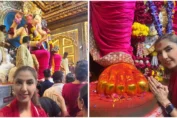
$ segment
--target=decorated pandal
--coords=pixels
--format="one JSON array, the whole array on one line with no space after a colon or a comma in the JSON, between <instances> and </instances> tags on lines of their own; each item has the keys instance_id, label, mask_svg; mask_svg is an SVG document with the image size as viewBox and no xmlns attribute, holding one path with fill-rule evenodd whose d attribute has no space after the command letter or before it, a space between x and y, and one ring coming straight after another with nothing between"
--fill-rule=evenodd
<instances>
[{"instance_id":1,"label":"decorated pandal","mask_svg":"<svg viewBox=\"0 0 177 118\"><path fill-rule=\"evenodd\" d=\"M0 76L1 76L0 80L1 84L12 84L13 80L13 76L12 76L16 69L21 66L26 65L33 67L37 70L38 74L38 81L42 81L43 75L43 71L48 68L49 68L49 61L52 61L52 65L50 65L50 68L54 68L57 70L59 69L58 60L54 59L57 55L58 50L53 52L57 54L53 55L51 60L50 57L50 53L56 44L52 42L50 34L50 30L47 27L47 22L44 20L42 20L42 13L40 9L36 7L30 7L28 6L28 2L24 2L23 6L23 10L19 11L18 10L10 11L6 15L4 23L5 23L7 34L7 38L1 31L0 48ZM24 56L20 56L15 60L14 60L13 56L16 55L17 48L22 44L23 39L25 36L29 36L30 38L29 50L31 55L32 59L31 63L24 62L30 59L24 58L22 57ZM23 50L25 56L26 52L27 51ZM15 61L13 65L11 62ZM6 41L4 40L7 39Z\"/></svg>"},{"instance_id":2,"label":"decorated pandal","mask_svg":"<svg viewBox=\"0 0 177 118\"><path fill-rule=\"evenodd\" d=\"M151 116L152 117L158 116L163 116L163 112L161 107L158 104L154 96L150 91L148 85L147 77L152 76L158 80L158 81L163 82L163 78L168 76L164 74L164 69L158 62L157 57L157 53L155 52L154 45L155 41L163 34L168 33L176 33L177 19L176 6L175 2L171 2L157 1L159 2L148 1L144 2L144 1L131 2L125 1L127 2L90 2L91 6L90 11L91 15L90 48L90 53L94 60L105 68L103 72L99 76L98 81L90 82L90 116L98 117L113 116L113 117L117 116L128 117L132 116L137 117ZM131 45L134 49L132 51Z\"/></svg>"}]
</instances>

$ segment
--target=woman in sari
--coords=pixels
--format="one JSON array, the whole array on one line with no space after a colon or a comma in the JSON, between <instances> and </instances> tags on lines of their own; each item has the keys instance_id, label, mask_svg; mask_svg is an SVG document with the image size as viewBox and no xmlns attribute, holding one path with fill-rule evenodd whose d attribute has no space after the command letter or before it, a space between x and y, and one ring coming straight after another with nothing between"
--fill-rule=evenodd
<instances>
[{"instance_id":1,"label":"woman in sari","mask_svg":"<svg viewBox=\"0 0 177 118\"><path fill-rule=\"evenodd\" d=\"M47 116L45 112L42 108L38 100L36 89L37 81L37 75L36 70L31 67L27 66L23 66L19 68L18 68L15 73L14 76L14 82L13 86L14 92L16 97L15 98L11 103L0 110L0 117L45 117Z\"/></svg>"},{"instance_id":2,"label":"woman in sari","mask_svg":"<svg viewBox=\"0 0 177 118\"><path fill-rule=\"evenodd\" d=\"M148 78L149 82L150 88L152 92L155 96L157 100L162 106L165 110L168 116L177 117L177 109L176 111L177 105L177 36L172 34L168 34L161 37L161 38L157 40L155 44L155 48L157 52L159 61L160 61L163 66L170 71L170 78L168 87L162 84L152 77Z\"/></svg>"}]
</instances>

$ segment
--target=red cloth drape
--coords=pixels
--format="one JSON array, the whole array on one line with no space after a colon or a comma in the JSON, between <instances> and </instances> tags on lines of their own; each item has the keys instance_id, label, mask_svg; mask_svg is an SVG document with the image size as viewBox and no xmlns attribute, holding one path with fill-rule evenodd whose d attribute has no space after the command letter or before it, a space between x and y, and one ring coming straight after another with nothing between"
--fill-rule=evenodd
<instances>
[{"instance_id":1,"label":"red cloth drape","mask_svg":"<svg viewBox=\"0 0 177 118\"><path fill-rule=\"evenodd\" d=\"M176 35L177 35L177 1L175 1L176 6L175 7L174 9L175 11L173 18L173 29Z\"/></svg>"},{"instance_id":2,"label":"red cloth drape","mask_svg":"<svg viewBox=\"0 0 177 118\"><path fill-rule=\"evenodd\" d=\"M18 108L18 103L16 98L15 100L13 100L9 106L6 106L0 110L0 117L19 117L20 115ZM47 116L44 110L40 107L34 106L34 105L31 101L31 109L32 117L47 117Z\"/></svg>"},{"instance_id":3,"label":"red cloth drape","mask_svg":"<svg viewBox=\"0 0 177 118\"><path fill-rule=\"evenodd\" d=\"M170 79L169 88L170 96L172 104L176 107L174 108L177 108L177 72L175 72L177 71L173 72Z\"/></svg>"},{"instance_id":4,"label":"red cloth drape","mask_svg":"<svg viewBox=\"0 0 177 118\"><path fill-rule=\"evenodd\" d=\"M91 24L93 32L94 38L98 47L100 51L101 56L103 56L111 52L124 52L130 54L132 54L133 47L132 49L131 44L130 39L131 41L132 26L134 18L135 2L135 1L128 2L128 1L123 2L123 1L106 2L100 1L101 2L95 1L91 1L90 4L91 12L90 10L91 20Z\"/></svg>"}]
</instances>

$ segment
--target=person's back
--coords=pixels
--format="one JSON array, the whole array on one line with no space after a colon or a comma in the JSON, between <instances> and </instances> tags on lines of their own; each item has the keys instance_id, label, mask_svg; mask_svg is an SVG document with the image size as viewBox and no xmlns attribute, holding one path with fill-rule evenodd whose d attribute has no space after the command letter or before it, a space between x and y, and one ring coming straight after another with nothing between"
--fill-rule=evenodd
<instances>
[{"instance_id":1,"label":"person's back","mask_svg":"<svg viewBox=\"0 0 177 118\"><path fill-rule=\"evenodd\" d=\"M78 107L77 102L77 100L79 93L81 87L86 84L87 79L88 75L88 62L86 60L82 60L82 61L77 62L76 66L75 71L76 78L74 82L65 84L63 88L62 94L65 100L65 102L67 106L68 111L71 117L72 116L76 116L77 114L80 110Z\"/></svg>"},{"instance_id":2,"label":"person's back","mask_svg":"<svg viewBox=\"0 0 177 118\"><path fill-rule=\"evenodd\" d=\"M64 73L61 71L56 71L53 75L52 77L54 82L53 86L48 89L44 92L43 96L50 97L52 92L58 93L56 94L58 95L62 95L62 91L64 84L63 83Z\"/></svg>"},{"instance_id":3,"label":"person's back","mask_svg":"<svg viewBox=\"0 0 177 118\"><path fill-rule=\"evenodd\" d=\"M54 70L54 72L58 70L60 70L60 66L62 61L62 59L61 55L60 55L56 53L54 55L54 60L55 64L53 65L55 65Z\"/></svg>"},{"instance_id":4,"label":"person's back","mask_svg":"<svg viewBox=\"0 0 177 118\"><path fill-rule=\"evenodd\" d=\"M63 97L62 96L62 91L64 84L63 85L64 73L61 71L56 71L53 75L53 77L52 75L54 81L54 85L46 90L43 95L43 97L47 97L51 99L56 102L59 107L60 107L62 111L62 115L65 116L67 116L68 115L67 110L65 103L65 101Z\"/></svg>"},{"instance_id":5,"label":"person's back","mask_svg":"<svg viewBox=\"0 0 177 118\"><path fill-rule=\"evenodd\" d=\"M41 90L39 94L41 95L39 96L43 96L43 92L44 93L46 89L50 88L50 87L54 84L49 81L50 80L45 80L45 81L41 83Z\"/></svg>"},{"instance_id":6,"label":"person's back","mask_svg":"<svg viewBox=\"0 0 177 118\"><path fill-rule=\"evenodd\" d=\"M58 54L59 48L59 47L55 45L52 49L51 54L49 66L50 69L51 67L52 73L52 74L56 71L60 70L60 66L62 61L62 58L60 54Z\"/></svg>"},{"instance_id":7,"label":"person's back","mask_svg":"<svg viewBox=\"0 0 177 118\"><path fill-rule=\"evenodd\" d=\"M45 77L45 81L41 83L41 90L39 94L41 95L39 96L43 96L43 92L44 93L46 89L50 88L53 84L53 83L49 81L49 79L51 75L51 73L49 69L45 69L47 70L43 70L45 71L43 72Z\"/></svg>"},{"instance_id":8,"label":"person's back","mask_svg":"<svg viewBox=\"0 0 177 118\"><path fill-rule=\"evenodd\" d=\"M31 54L27 47L29 43L30 39L28 36L25 36L23 39L23 44L21 44L17 50L16 60L16 64L17 68L23 66L27 66L34 67L32 55Z\"/></svg>"},{"instance_id":9,"label":"person's back","mask_svg":"<svg viewBox=\"0 0 177 118\"><path fill-rule=\"evenodd\" d=\"M57 71L52 75L54 76L52 76L54 81L54 85L46 90L45 91L43 95L43 97L47 97L51 99L56 102L59 106L61 106L61 102L63 101L64 103L64 98L63 100L59 101L58 96L61 96L62 98L62 93L63 85L65 84L62 83L64 76L62 71ZM62 110L62 107L61 108Z\"/></svg>"},{"instance_id":10,"label":"person's back","mask_svg":"<svg viewBox=\"0 0 177 118\"><path fill-rule=\"evenodd\" d=\"M86 84L78 84L68 83L66 84L65 84L63 88L62 95L64 97L66 105L67 105L67 109L71 117L72 116L76 116L79 111L80 111L77 104L77 99L79 94L80 88L84 85Z\"/></svg>"},{"instance_id":11,"label":"person's back","mask_svg":"<svg viewBox=\"0 0 177 118\"><path fill-rule=\"evenodd\" d=\"M54 85L50 87L44 91L43 96L45 96L49 97L52 92L59 94L57 95L62 95L62 91L64 84L62 83L58 83L60 84L52 84Z\"/></svg>"},{"instance_id":12,"label":"person's back","mask_svg":"<svg viewBox=\"0 0 177 118\"><path fill-rule=\"evenodd\" d=\"M59 117L61 113L61 109L60 108L56 103L56 102L51 99L47 97L41 97L39 100L42 107L45 111L49 117Z\"/></svg>"}]
</instances>

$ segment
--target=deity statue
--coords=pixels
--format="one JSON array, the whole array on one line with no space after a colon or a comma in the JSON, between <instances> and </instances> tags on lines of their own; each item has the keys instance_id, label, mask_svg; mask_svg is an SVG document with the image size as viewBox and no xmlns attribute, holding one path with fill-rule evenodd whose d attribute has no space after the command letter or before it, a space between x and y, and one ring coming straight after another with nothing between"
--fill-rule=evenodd
<instances>
[{"instance_id":1,"label":"deity statue","mask_svg":"<svg viewBox=\"0 0 177 118\"><path fill-rule=\"evenodd\" d=\"M0 76L1 74L0 79L2 83L7 83L7 77L9 73L10 69L14 67L14 66L15 65L10 62L11 58L12 57L8 54L8 50L6 49L4 49L6 55L3 55L6 57L2 58L5 60L2 60L2 62L0 66Z\"/></svg>"},{"instance_id":2,"label":"deity statue","mask_svg":"<svg viewBox=\"0 0 177 118\"><path fill-rule=\"evenodd\" d=\"M37 14L33 15L34 16L30 15L26 16L27 22L27 27L29 32L28 32L31 38L30 46L33 47L39 47L41 46L43 42L47 40L47 33L42 29L41 22L41 16Z\"/></svg>"},{"instance_id":3,"label":"deity statue","mask_svg":"<svg viewBox=\"0 0 177 118\"><path fill-rule=\"evenodd\" d=\"M9 30L8 33L8 39L10 39L10 40L15 38L19 36L20 37L20 41L19 41L21 45L24 36L28 36L28 32L26 26L26 25L17 29L18 26L21 22L23 17L23 13L19 11L17 11L17 13L15 15L12 25L11 25Z\"/></svg>"}]
</instances>

